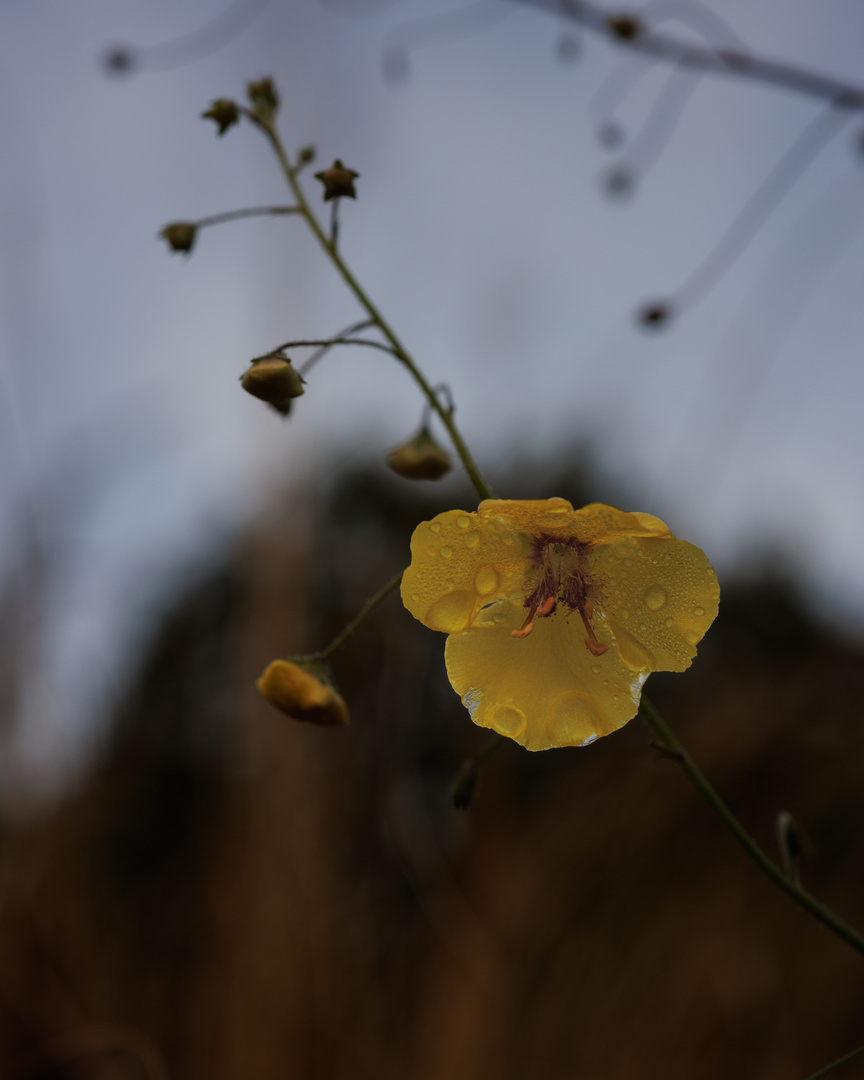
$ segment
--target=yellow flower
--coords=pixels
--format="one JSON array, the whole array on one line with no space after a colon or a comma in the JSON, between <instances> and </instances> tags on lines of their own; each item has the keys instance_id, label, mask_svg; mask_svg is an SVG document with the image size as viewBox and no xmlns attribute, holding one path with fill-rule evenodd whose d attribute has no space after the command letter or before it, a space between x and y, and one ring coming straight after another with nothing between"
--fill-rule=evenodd
<instances>
[{"instance_id":1,"label":"yellow flower","mask_svg":"<svg viewBox=\"0 0 864 1080\"><path fill-rule=\"evenodd\" d=\"M530 501L485 500L475 513L448 511L417 527L411 541L412 561L402 580L402 599L409 611L426 626L449 634L445 654L448 676L476 723L512 738L530 750L588 743L619 728L637 713L643 683L652 670L682 671L690 665L698 644L718 612L719 589L715 574L702 550L673 536L662 521L645 513L627 513L597 502L576 511L565 499Z\"/></svg>"},{"instance_id":2,"label":"yellow flower","mask_svg":"<svg viewBox=\"0 0 864 1080\"><path fill-rule=\"evenodd\" d=\"M347 707L343 699L326 680L328 673L325 666L312 663L300 664L280 659L270 663L256 684L259 691L267 701L295 720L311 723L321 726L345 726L350 722Z\"/></svg>"}]
</instances>

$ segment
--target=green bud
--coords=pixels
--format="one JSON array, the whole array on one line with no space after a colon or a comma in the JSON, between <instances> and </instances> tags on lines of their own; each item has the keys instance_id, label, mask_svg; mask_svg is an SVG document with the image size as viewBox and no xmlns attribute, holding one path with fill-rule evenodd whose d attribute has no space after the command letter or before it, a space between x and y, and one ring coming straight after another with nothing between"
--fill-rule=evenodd
<instances>
[{"instance_id":1,"label":"green bud","mask_svg":"<svg viewBox=\"0 0 864 1080\"><path fill-rule=\"evenodd\" d=\"M278 112L279 104L279 95L272 77L264 77L259 80L248 82L247 87L247 94L255 117L265 122L273 120Z\"/></svg>"},{"instance_id":2,"label":"green bud","mask_svg":"<svg viewBox=\"0 0 864 1080\"><path fill-rule=\"evenodd\" d=\"M269 404L284 416L289 415L292 399L303 395L305 391L302 379L287 357L276 354L253 363L241 378L241 385L244 390L253 396Z\"/></svg>"},{"instance_id":3,"label":"green bud","mask_svg":"<svg viewBox=\"0 0 864 1080\"><path fill-rule=\"evenodd\" d=\"M229 99L220 98L213 101L210 108L201 114L202 118L211 119L217 124L217 133L220 137L231 127L239 122L240 112L236 103Z\"/></svg>"},{"instance_id":4,"label":"green bud","mask_svg":"<svg viewBox=\"0 0 864 1080\"><path fill-rule=\"evenodd\" d=\"M301 167L312 163L316 156L316 150L314 146L310 145L306 145L299 150L298 157L298 163Z\"/></svg>"},{"instance_id":5,"label":"green bud","mask_svg":"<svg viewBox=\"0 0 864 1080\"><path fill-rule=\"evenodd\" d=\"M420 480L437 480L449 473L453 467L450 455L434 441L425 425L415 436L390 451L386 458L388 466L399 475L409 479Z\"/></svg>"},{"instance_id":6,"label":"green bud","mask_svg":"<svg viewBox=\"0 0 864 1080\"><path fill-rule=\"evenodd\" d=\"M197 233L197 227L195 223L187 222L176 222L166 225L158 235L167 242L171 251L177 253L190 253L194 244Z\"/></svg>"}]
</instances>

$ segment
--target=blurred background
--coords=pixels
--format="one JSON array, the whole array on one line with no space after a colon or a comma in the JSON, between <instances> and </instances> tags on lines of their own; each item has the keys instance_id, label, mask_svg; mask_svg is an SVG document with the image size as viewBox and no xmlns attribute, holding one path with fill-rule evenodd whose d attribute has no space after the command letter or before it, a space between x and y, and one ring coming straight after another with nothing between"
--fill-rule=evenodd
<instances>
[{"instance_id":1,"label":"blurred background","mask_svg":"<svg viewBox=\"0 0 864 1080\"><path fill-rule=\"evenodd\" d=\"M288 147L315 144L320 168L338 157L360 173L357 203L341 207L341 250L431 379L450 385L461 425L492 484L504 496L594 498L653 513L709 553L725 592L720 617L688 675L648 683L700 760L767 847L777 810L792 809L815 841L808 883L861 924L861 630L864 623L861 462L862 125L859 114L777 86L672 71L528 2L425 3L328 0L163 3L43 0L0 10L0 326L0 634L2 856L0 1068L11 1077L112 1076L802 1077L860 1041L861 965L751 870L636 722L582 755L504 749L486 766L480 798L467 815L451 809L447 787L460 761L483 743L443 676L442 641L412 621L394 598L336 664L355 723L345 733L294 729L256 698L253 680L270 658L319 647L405 559L410 532L420 518L477 500L459 475L423 491L385 472L383 452L415 430L421 411L415 387L375 353L335 352L318 365L287 423L238 389L247 360L290 338L328 336L359 318L352 300L296 221L263 217L203 230L190 257L170 255L156 234L169 221L289 201L265 142L245 125L220 138L200 114L216 96L240 97L248 79L272 74L283 95L281 126ZM768 55L854 83L859 73L864 14L854 2L655 4L641 17L682 40Z\"/></svg>"}]
</instances>

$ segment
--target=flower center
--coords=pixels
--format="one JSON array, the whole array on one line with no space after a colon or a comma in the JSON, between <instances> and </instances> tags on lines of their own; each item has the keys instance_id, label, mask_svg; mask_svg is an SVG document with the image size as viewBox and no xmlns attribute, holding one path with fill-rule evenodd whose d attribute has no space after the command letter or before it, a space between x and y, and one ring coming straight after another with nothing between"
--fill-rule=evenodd
<instances>
[{"instance_id":1,"label":"flower center","mask_svg":"<svg viewBox=\"0 0 864 1080\"><path fill-rule=\"evenodd\" d=\"M516 638L526 638L534 629L534 619L550 616L560 603L571 612L578 611L587 633L585 645L593 655L599 657L607 651L608 646L597 639L592 626L593 613L592 598L596 600L600 597L599 587L592 581L587 572L588 557L592 547L591 543L573 538L554 537L542 534L532 540L530 560L537 572L529 580L530 588L525 600L527 614L522 627L510 633Z\"/></svg>"}]
</instances>

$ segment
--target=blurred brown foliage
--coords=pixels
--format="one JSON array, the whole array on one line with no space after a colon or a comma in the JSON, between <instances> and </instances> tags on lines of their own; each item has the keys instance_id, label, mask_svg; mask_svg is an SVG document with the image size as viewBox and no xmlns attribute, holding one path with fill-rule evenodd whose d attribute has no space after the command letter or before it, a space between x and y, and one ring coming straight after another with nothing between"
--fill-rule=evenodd
<instances>
[{"instance_id":1,"label":"blurred brown foliage","mask_svg":"<svg viewBox=\"0 0 864 1080\"><path fill-rule=\"evenodd\" d=\"M343 475L316 501L285 500L218 572L184 596L157 635L89 778L40 820L2 824L0 936L0 1076L14 1080L247 1080L401 1078L416 1080L651 1080L803 1077L864 1040L864 961L781 895L748 861L671 762L651 750L649 732L639 719L589 749L530 754L509 742L486 764L478 798L467 813L452 808L447 788L458 765L485 742L445 680L442 638L417 624L393 597L335 659L336 672L354 722L344 731L294 725L255 696L254 680L270 658L321 646L384 580L403 565L413 524L447 506L473 504L454 480L432 493L372 469ZM649 692L735 810L771 852L776 812L789 809L807 828L816 852L804 868L804 881L851 922L864 927L864 736L860 651L819 628L783 582L764 578L725 588L720 616L686 676L652 676ZM545 469L542 492L584 501L592 492ZM527 475L507 488L517 498L538 492Z\"/></svg>"}]
</instances>

